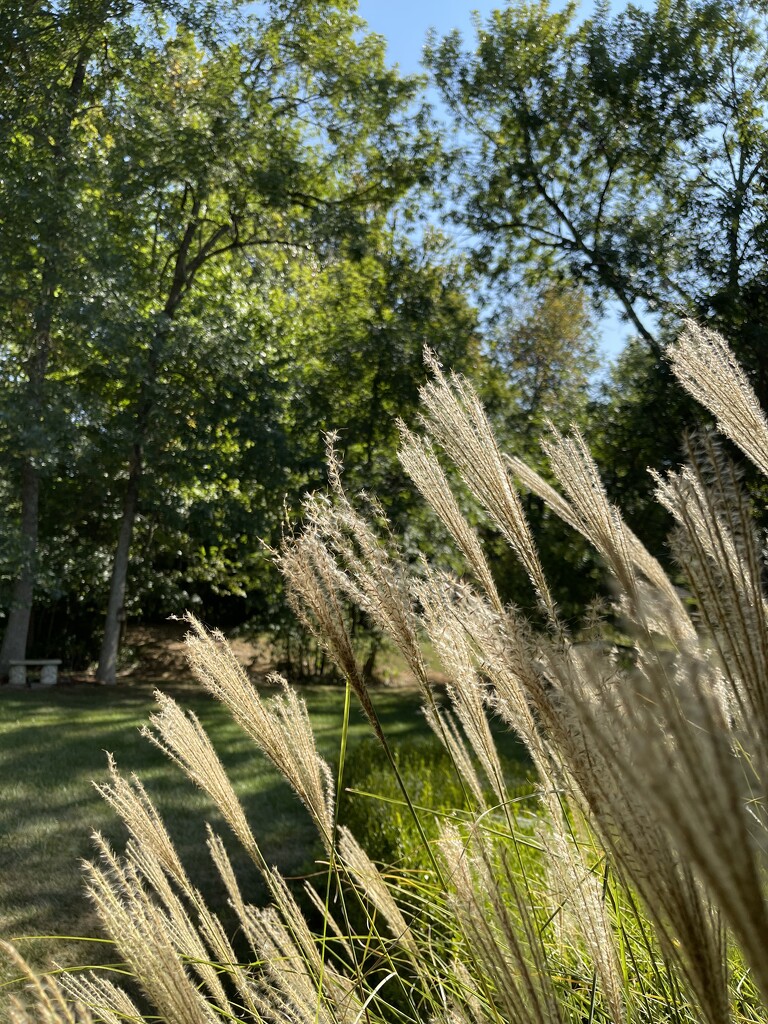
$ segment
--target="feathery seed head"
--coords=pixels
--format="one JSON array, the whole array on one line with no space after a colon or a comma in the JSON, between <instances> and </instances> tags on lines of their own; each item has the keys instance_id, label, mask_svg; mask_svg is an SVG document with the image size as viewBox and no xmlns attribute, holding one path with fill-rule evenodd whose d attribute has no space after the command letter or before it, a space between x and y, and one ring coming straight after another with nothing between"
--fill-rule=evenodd
<instances>
[{"instance_id":1,"label":"feathery seed head","mask_svg":"<svg viewBox=\"0 0 768 1024\"><path fill-rule=\"evenodd\" d=\"M309 811L327 847L333 842L333 782L330 770L317 751L305 703L281 678L272 678L282 686L282 693L264 702L245 675L221 633L209 633L191 615L188 619L194 631L187 639L188 657L194 672L204 685L228 707L235 719L285 777ZM233 828L251 851L256 847L238 804L209 742L196 721L172 710L172 702L165 701L166 713L152 719L172 756L187 769L185 753L175 745L174 734L182 735L198 744L201 755L206 757L207 770L203 773L194 765L189 765L196 782L204 788L210 781L211 789Z\"/></svg>"},{"instance_id":2,"label":"feathery seed head","mask_svg":"<svg viewBox=\"0 0 768 1024\"><path fill-rule=\"evenodd\" d=\"M746 375L723 337L715 331L700 326L688 319L676 342L670 346L667 353L674 373L684 388L716 417L718 429L736 443L764 474L768 476L768 423Z\"/></svg>"},{"instance_id":3,"label":"feathery seed head","mask_svg":"<svg viewBox=\"0 0 768 1024\"><path fill-rule=\"evenodd\" d=\"M434 376L433 380L421 388L420 392L425 411L423 419L428 432L441 446L459 470L467 485L516 553L528 575L545 612L553 622L557 619L555 608L519 496L507 471L493 432L477 395L469 382L453 373L448 379L434 362L430 367Z\"/></svg>"}]
</instances>

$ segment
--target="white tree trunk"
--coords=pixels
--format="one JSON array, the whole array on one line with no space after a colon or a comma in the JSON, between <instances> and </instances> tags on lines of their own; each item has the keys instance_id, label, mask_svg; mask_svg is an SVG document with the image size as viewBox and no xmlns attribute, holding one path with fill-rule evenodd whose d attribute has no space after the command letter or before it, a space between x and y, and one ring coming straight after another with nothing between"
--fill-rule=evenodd
<instances>
[{"instance_id":1,"label":"white tree trunk","mask_svg":"<svg viewBox=\"0 0 768 1024\"><path fill-rule=\"evenodd\" d=\"M109 598L103 639L97 672L97 678L102 684L111 685L116 684L117 665L122 628L125 616L124 608L129 558L133 532L136 517L142 468L141 447L136 446L131 464L127 489L125 495L117 547L113 564Z\"/></svg>"}]
</instances>

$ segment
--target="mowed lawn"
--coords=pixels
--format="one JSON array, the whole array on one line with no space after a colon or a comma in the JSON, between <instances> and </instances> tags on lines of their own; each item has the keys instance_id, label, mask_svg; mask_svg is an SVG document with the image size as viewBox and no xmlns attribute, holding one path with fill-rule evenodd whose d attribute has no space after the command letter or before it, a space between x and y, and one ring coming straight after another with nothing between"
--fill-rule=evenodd
<instances>
[{"instance_id":1,"label":"mowed lawn","mask_svg":"<svg viewBox=\"0 0 768 1024\"><path fill-rule=\"evenodd\" d=\"M192 879L226 918L226 896L208 857L205 841L206 820L223 835L250 900L257 901L264 895L258 876L208 799L138 731L154 709L153 685L134 683L113 688L61 685L49 690L0 690L0 937L13 940L34 965L45 969L54 960L65 965L111 961L110 946L64 939L48 940L38 936L99 936L98 925L84 895L80 862L94 854L89 835L97 829L120 849L126 834L91 783L107 779L105 750L113 753L123 773L137 772L160 809ZM267 861L291 876L311 872L318 847L309 818L288 787L228 716L225 709L191 685L170 694L200 717L227 767ZM303 689L322 754L332 763L337 757L344 698L343 688L310 687ZM427 733L415 691L398 688L377 689L374 700L390 737L403 740ZM356 706L352 715L350 743L368 735L370 730ZM16 974L0 964L0 982Z\"/></svg>"}]
</instances>

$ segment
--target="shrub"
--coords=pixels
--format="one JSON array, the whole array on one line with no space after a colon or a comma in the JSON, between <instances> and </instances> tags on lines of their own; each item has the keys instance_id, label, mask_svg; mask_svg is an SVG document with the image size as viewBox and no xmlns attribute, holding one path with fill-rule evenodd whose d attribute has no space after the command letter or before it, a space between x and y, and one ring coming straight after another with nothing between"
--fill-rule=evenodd
<instances>
[{"instance_id":1,"label":"shrub","mask_svg":"<svg viewBox=\"0 0 768 1024\"><path fill-rule=\"evenodd\" d=\"M291 888L267 863L209 741L194 717L163 696L147 734L209 794L264 876L272 901L266 909L247 905L219 835L207 839L250 951L244 962L187 875L139 781L123 779L115 765L105 792L132 836L122 856L100 841L101 861L88 869L90 895L151 1006L146 1015L112 981L87 972L34 983L31 1009L16 1008L14 1021L150 1021L209 1024L215 1020L313 1022L407 1022L550 1024L569 1021L765 1021L768 996L768 904L766 900L768 701L768 624L762 584L762 549L734 470L708 434L691 443L689 467L657 481L659 498L677 522L671 542L691 597L686 601L609 504L581 435L553 434L543 443L561 491L500 452L471 386L432 365L434 380L422 390L427 438L403 430L402 462L465 556L468 577L457 580L424 565L409 568L386 533L382 537L355 511L342 486L339 466L329 445L331 494L308 500L304 532L289 540L279 558L297 613L331 656L367 715L409 816L402 865L380 869L337 816L346 776L344 727L336 780L318 755L302 700L286 684L282 696L263 702L221 638L190 619L189 659L203 685L223 702L301 797L325 845L326 882L305 895L320 913L320 932L312 932ZM347 630L343 609L350 598L398 646L422 690L425 712L462 785L462 806L436 821L416 797L414 772L388 745ZM587 644L571 636L552 599L516 488L515 477L593 544L611 575L616 594L613 613L633 648L631 659L600 632ZM670 355L675 373L761 471L768 473L768 426L745 378L720 337L689 325ZM436 453L445 454L525 567L547 626L536 633L500 600L478 539L462 517ZM510 789L488 716L503 720L525 742L538 777L538 812ZM452 708L438 706L419 647L424 635L441 660ZM430 870L407 871L412 855Z\"/></svg>"}]
</instances>

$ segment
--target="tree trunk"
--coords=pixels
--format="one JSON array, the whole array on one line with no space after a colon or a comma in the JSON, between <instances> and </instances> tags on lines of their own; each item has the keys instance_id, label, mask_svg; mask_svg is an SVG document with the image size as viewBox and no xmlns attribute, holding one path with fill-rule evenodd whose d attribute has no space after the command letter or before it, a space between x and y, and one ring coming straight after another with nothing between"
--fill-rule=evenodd
<instances>
[{"instance_id":1,"label":"tree trunk","mask_svg":"<svg viewBox=\"0 0 768 1024\"><path fill-rule=\"evenodd\" d=\"M31 460L24 460L21 476L21 503L22 507L21 526L22 560L18 575L13 586L10 610L0 653L0 679L7 679L10 660L21 660L25 658L36 574L39 492L40 488L39 471Z\"/></svg>"},{"instance_id":2,"label":"tree trunk","mask_svg":"<svg viewBox=\"0 0 768 1024\"><path fill-rule=\"evenodd\" d=\"M38 540L40 473L34 443L32 450L26 450L27 443L22 441L22 458L20 479L22 560L12 591L10 611L0 651L0 681L7 679L10 661L25 659L36 577ZM34 331L29 355L25 368L29 379L24 400L29 423L38 429L44 422L43 389L49 368L54 307L59 279L58 256L62 243L62 212L57 208L45 228L44 237L51 252L42 261L39 303L34 313ZM69 143L69 134L83 90L90 51L85 44L79 52L64 102L58 140L53 143L56 160L54 171L54 193L63 193L70 170L66 149Z\"/></svg>"},{"instance_id":3,"label":"tree trunk","mask_svg":"<svg viewBox=\"0 0 768 1024\"><path fill-rule=\"evenodd\" d=\"M108 606L103 639L97 672L97 679L102 683L113 686L116 682L117 664L122 627L125 615L124 608L129 557L138 504L139 491L143 465L141 445L136 444L134 448L129 474L128 484L124 499L118 542L113 565Z\"/></svg>"},{"instance_id":4,"label":"tree trunk","mask_svg":"<svg viewBox=\"0 0 768 1024\"><path fill-rule=\"evenodd\" d=\"M7 679L10 660L23 660L25 656L36 580L38 541L40 474L34 443L30 449L25 438L22 443L20 479L21 522L20 527L21 561L12 590L11 603L0 655L0 680ZM24 396L29 424L38 427L43 421L43 386L47 375L51 344L55 277L51 264L47 261L43 271L43 285L40 306L37 311L32 351L25 367L28 378Z\"/></svg>"},{"instance_id":5,"label":"tree trunk","mask_svg":"<svg viewBox=\"0 0 768 1024\"><path fill-rule=\"evenodd\" d=\"M113 565L104 634L97 671L97 680L110 686L116 683L117 662L122 626L125 616L124 606L129 558L144 466L144 447L151 430L151 421L155 406L152 389L157 379L165 341L184 294L189 287L200 264L206 260L200 255L190 264L188 256L197 232L200 202L196 199L176 256L172 281L163 309L164 322L158 329L152 341L137 407L133 449L130 463L128 485L125 495L118 542Z\"/></svg>"}]
</instances>

